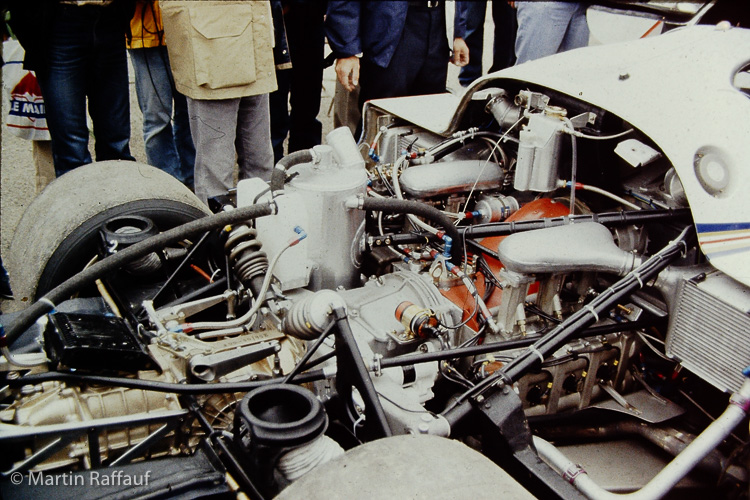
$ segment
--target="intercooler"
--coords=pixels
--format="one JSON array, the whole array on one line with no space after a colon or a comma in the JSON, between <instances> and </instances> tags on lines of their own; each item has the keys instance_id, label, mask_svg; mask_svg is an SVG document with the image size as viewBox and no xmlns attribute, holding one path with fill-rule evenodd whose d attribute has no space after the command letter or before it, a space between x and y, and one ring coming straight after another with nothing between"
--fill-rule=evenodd
<instances>
[{"instance_id":1,"label":"intercooler","mask_svg":"<svg viewBox=\"0 0 750 500\"><path fill-rule=\"evenodd\" d=\"M728 392L738 390L743 380L742 370L750 364L750 290L726 275L717 271L687 279L683 279L678 283L666 344L666 351L669 356L679 360L684 367L723 391Z\"/></svg>"}]
</instances>

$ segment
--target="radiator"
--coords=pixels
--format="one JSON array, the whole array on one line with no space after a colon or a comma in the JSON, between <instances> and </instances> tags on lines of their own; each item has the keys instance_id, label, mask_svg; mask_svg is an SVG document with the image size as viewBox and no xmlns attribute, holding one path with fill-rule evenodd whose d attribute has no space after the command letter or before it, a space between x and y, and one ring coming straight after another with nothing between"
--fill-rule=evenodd
<instances>
[{"instance_id":1,"label":"radiator","mask_svg":"<svg viewBox=\"0 0 750 500\"><path fill-rule=\"evenodd\" d=\"M683 366L724 392L735 392L743 382L742 370L750 364L750 289L722 273L716 271L700 277L681 281L678 286L674 310L670 321L666 344L667 355L680 361Z\"/></svg>"}]
</instances>

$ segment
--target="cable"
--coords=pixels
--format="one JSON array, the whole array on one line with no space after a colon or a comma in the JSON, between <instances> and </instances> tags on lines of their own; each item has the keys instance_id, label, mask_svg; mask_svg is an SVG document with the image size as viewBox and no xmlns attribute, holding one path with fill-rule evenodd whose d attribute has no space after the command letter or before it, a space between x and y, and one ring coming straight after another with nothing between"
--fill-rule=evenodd
<instances>
[{"instance_id":1,"label":"cable","mask_svg":"<svg viewBox=\"0 0 750 500\"><path fill-rule=\"evenodd\" d=\"M575 134L570 134L571 142L571 166L570 197L569 212L571 215L575 214L575 204L576 198L575 191L578 161L577 150L577 140ZM565 118L565 122L572 131L574 128L569 118Z\"/></svg>"},{"instance_id":2,"label":"cable","mask_svg":"<svg viewBox=\"0 0 750 500\"><path fill-rule=\"evenodd\" d=\"M117 305L112 296L107 289L105 285L101 279L97 279L95 282L97 289L105 302L110 309L116 317L121 318L123 317ZM84 266L84 270L93 264L98 261L99 257L96 255Z\"/></svg>"},{"instance_id":3,"label":"cable","mask_svg":"<svg viewBox=\"0 0 750 500\"><path fill-rule=\"evenodd\" d=\"M648 339L649 337L653 339L653 337L651 337L642 332L638 331L636 333L646 346L648 346L656 355L664 360L674 363L676 361L667 356L653 345Z\"/></svg>"},{"instance_id":4,"label":"cable","mask_svg":"<svg viewBox=\"0 0 750 500\"><path fill-rule=\"evenodd\" d=\"M10 365L21 368L30 368L38 366L45 364L49 361L46 356L38 361L32 361L28 362L24 361L20 361L16 358L12 354L7 346L0 347L0 351ZM0 330L2 329L2 325L0 325Z\"/></svg>"},{"instance_id":5,"label":"cable","mask_svg":"<svg viewBox=\"0 0 750 500\"><path fill-rule=\"evenodd\" d=\"M596 193L602 195L630 208L637 211L642 211L641 207L615 194L595 186L580 183L576 183L573 179L567 182L561 180L561 184L571 187L571 200L574 201L573 192L578 189L580 189ZM571 215L573 212L571 209Z\"/></svg>"},{"instance_id":6,"label":"cable","mask_svg":"<svg viewBox=\"0 0 750 500\"><path fill-rule=\"evenodd\" d=\"M629 134L635 131L632 128L624 131L617 134L606 136L597 136L584 134L571 128L566 127L562 129L565 133L573 135L580 138L592 140L609 140L619 138L628 134Z\"/></svg>"},{"instance_id":7,"label":"cable","mask_svg":"<svg viewBox=\"0 0 750 500\"><path fill-rule=\"evenodd\" d=\"M644 281L652 278L683 252L687 236L692 227L688 225L676 239L671 242L634 270L598 295L588 306L577 311L517 357L502 369L459 396L442 413L452 424L456 423L471 411L471 405L458 405L500 383L512 383L534 366L539 360L562 346L577 332L585 328L594 322L597 315L607 310L629 293L642 286Z\"/></svg>"},{"instance_id":8,"label":"cable","mask_svg":"<svg viewBox=\"0 0 750 500\"><path fill-rule=\"evenodd\" d=\"M514 124L510 126L495 144L495 146L488 157L478 175L466 200L464 207L462 211L466 212L469 202L485 168L489 161L496 148L500 148L500 143L505 139L510 132L512 130L525 118L521 116ZM503 165L503 166L507 168L507 165ZM503 151L503 156L506 158Z\"/></svg>"},{"instance_id":9,"label":"cable","mask_svg":"<svg viewBox=\"0 0 750 500\"><path fill-rule=\"evenodd\" d=\"M268 291L273 277L273 271L278 261L285 251L298 243L307 236L303 233L302 235L287 242L274 256L270 262L260 289L253 306L242 316L230 321L222 322L209 322L187 323L183 326L184 331L215 329L224 329L238 327L247 324L260 308L265 301L264 297Z\"/></svg>"},{"instance_id":10,"label":"cable","mask_svg":"<svg viewBox=\"0 0 750 500\"><path fill-rule=\"evenodd\" d=\"M150 300L155 303L160 294L169 287L178 274L191 260L193 256L199 248L201 248L208 238L211 232L207 232L203 234L196 244L192 246L192 248L167 279L160 287Z\"/></svg>"},{"instance_id":11,"label":"cable","mask_svg":"<svg viewBox=\"0 0 750 500\"><path fill-rule=\"evenodd\" d=\"M92 284L97 279L135 260L175 242L224 226L276 213L276 204L263 203L200 218L151 237L130 246L96 263L89 268L75 275L56 287L20 313L13 324L9 326L4 342L9 345L31 326L40 317L53 309L52 304L62 301L77 291Z\"/></svg>"}]
</instances>

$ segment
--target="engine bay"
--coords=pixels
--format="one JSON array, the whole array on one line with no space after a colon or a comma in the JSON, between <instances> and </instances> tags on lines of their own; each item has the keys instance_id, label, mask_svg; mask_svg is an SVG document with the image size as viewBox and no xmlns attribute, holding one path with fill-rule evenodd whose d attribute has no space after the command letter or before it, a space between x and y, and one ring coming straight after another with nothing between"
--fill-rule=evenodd
<instances>
[{"instance_id":1,"label":"engine bay","mask_svg":"<svg viewBox=\"0 0 750 500\"><path fill-rule=\"evenodd\" d=\"M365 110L363 140L358 146L347 129L333 130L326 145L288 155L275 168L272 181L242 180L230 198L213 200L212 214L175 224L159 224L157 203L149 216L125 212L106 217L89 230L83 265L70 277L56 276L34 289L31 307L6 319L0 439L3 443L2 473L78 474L103 467L128 467L209 456L206 477L227 477L224 493L239 490L256 499L304 492L306 479L367 444L395 435L431 435L458 441L492 461L536 497L597 497L597 486L573 485L558 447L627 440L651 447L665 462L709 438L710 444L679 471L670 464L652 484L631 484L626 490L650 489L657 499L680 484L677 495L718 494L722 499L747 496L747 428L707 431L712 422L742 421L750 394L743 371L747 365L750 299L747 286L710 265L697 245L690 206L677 172L661 148L634 125L605 110L553 90L516 81L481 80L463 99L447 136L409 122L373 101ZM435 480L427 471L413 481L423 485ZM715 177L705 177L709 189L722 190ZM687 483L678 483L695 467Z\"/></svg>"}]
</instances>

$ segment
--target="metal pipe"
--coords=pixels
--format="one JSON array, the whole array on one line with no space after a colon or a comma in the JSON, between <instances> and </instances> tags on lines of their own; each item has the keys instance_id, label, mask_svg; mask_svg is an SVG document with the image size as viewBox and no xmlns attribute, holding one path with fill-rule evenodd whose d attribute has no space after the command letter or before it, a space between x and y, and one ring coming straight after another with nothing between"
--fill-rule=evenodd
<instances>
[{"instance_id":1,"label":"metal pipe","mask_svg":"<svg viewBox=\"0 0 750 500\"><path fill-rule=\"evenodd\" d=\"M409 354L381 360L380 365L381 369L453 359L503 351L526 347L539 340L543 335L529 335L524 338L453 349L444 351L438 351L421 354ZM643 329L653 324L649 321L640 320L633 322L614 323L609 325L596 326L583 330L570 338L584 338L626 331Z\"/></svg>"},{"instance_id":2,"label":"metal pipe","mask_svg":"<svg viewBox=\"0 0 750 500\"><path fill-rule=\"evenodd\" d=\"M638 491L626 494L617 494L609 492L595 483L580 466L573 463L553 445L541 438L534 436L534 444L541 458L548 463L588 498L598 500L630 499L641 500L656 500L662 497L723 441L746 416L750 405L750 379L746 378L740 390L733 395L727 408L721 416L707 427L702 433L650 481Z\"/></svg>"},{"instance_id":3,"label":"metal pipe","mask_svg":"<svg viewBox=\"0 0 750 500\"><path fill-rule=\"evenodd\" d=\"M335 305L332 312L337 328L336 336L337 370L337 387L340 395L347 394L341 389L345 384L341 376L345 374L351 376L365 404L365 415L372 417L366 422L371 423L377 430L380 437L390 437L392 433L378 395L363 360L347 318L344 308L339 305ZM350 393L352 386L348 386Z\"/></svg>"},{"instance_id":4,"label":"metal pipe","mask_svg":"<svg viewBox=\"0 0 750 500\"><path fill-rule=\"evenodd\" d=\"M679 455L696 438L694 434L686 433L671 427L657 427L641 421L631 420L625 420L605 425L591 427L557 426L543 429L540 433L546 439L551 441L580 439L591 440L600 440L615 439L622 436L639 436L673 456ZM726 464L726 458L717 449L706 456L698 466L707 472L718 475Z\"/></svg>"}]
</instances>

